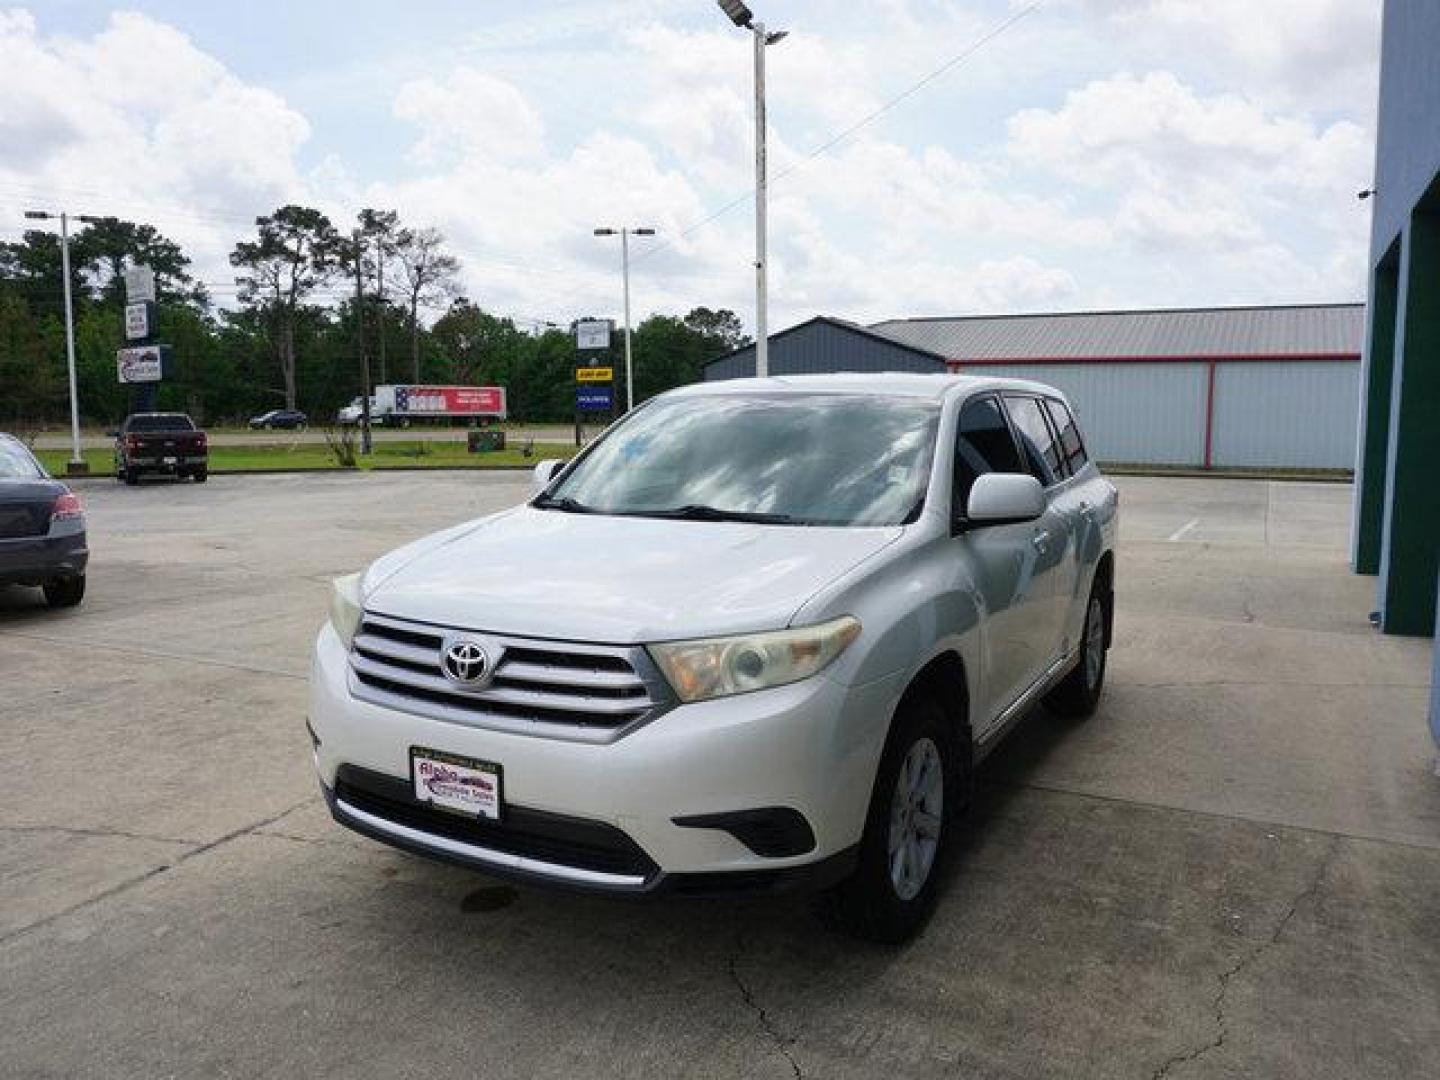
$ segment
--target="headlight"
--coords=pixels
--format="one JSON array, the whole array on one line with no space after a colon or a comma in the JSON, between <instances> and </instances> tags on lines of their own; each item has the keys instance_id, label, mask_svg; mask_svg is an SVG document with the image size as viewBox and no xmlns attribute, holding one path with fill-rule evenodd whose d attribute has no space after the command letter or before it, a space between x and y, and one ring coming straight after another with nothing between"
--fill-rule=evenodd
<instances>
[{"instance_id":1,"label":"headlight","mask_svg":"<svg viewBox=\"0 0 1440 1080\"><path fill-rule=\"evenodd\" d=\"M690 702L728 696L792 683L812 676L833 662L860 633L861 623L850 615L823 624L768 633L651 645L648 650L681 701Z\"/></svg>"},{"instance_id":2,"label":"headlight","mask_svg":"<svg viewBox=\"0 0 1440 1080\"><path fill-rule=\"evenodd\" d=\"M329 608L330 623L348 650L360 625L363 612L360 584L361 574L353 573L333 580Z\"/></svg>"}]
</instances>

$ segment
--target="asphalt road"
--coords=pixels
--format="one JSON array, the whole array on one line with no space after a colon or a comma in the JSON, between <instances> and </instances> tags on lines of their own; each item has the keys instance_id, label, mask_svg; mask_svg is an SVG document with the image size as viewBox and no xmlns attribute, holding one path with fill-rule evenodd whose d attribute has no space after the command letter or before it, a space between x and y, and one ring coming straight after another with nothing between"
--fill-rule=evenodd
<instances>
[{"instance_id":1,"label":"asphalt road","mask_svg":"<svg viewBox=\"0 0 1440 1080\"><path fill-rule=\"evenodd\" d=\"M1141 1077L1414 1077L1434 1074L1440 1038L1440 799L1425 722L1430 643L1378 637L1367 625L1373 585L1346 570L1348 487L1237 481L1123 479L1117 625L1107 696L1097 717L1075 726L1038 713L986 765L969 835L931 927L898 952L864 947L821 928L803 903L629 903L507 887L354 837L327 820L311 774L303 722L308 645L324 613L328 580L403 540L521 498L525 480L507 474L217 476L206 486L84 484L95 554L90 595L79 611L50 613L29 590L0 594L0 913L0 1077Z\"/></svg>"}]
</instances>

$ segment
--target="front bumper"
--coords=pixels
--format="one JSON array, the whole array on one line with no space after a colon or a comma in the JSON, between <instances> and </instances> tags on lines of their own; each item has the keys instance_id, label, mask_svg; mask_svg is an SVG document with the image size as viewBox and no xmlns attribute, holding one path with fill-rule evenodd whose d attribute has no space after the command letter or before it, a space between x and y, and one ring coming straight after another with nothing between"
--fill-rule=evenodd
<instances>
[{"instance_id":1,"label":"front bumper","mask_svg":"<svg viewBox=\"0 0 1440 1080\"><path fill-rule=\"evenodd\" d=\"M878 761L900 688L900 674L858 687L845 687L823 676L767 691L676 707L612 743L598 744L558 740L426 717L358 700L351 695L348 653L328 624L319 634L312 670L310 717L318 775L337 822L387 843L505 876L598 892L642 894L763 892L826 883L848 872L862 831ZM486 824L468 833L413 814L425 808L410 797L410 749L417 746L499 763L503 769L504 817L528 827L538 821L574 821L589 829L612 830L641 857L617 869L555 848L528 847ZM769 807L798 811L813 832L814 846L798 855L762 856L726 829L681 825L677 820ZM357 775L375 780L400 802L390 806L347 795Z\"/></svg>"},{"instance_id":2,"label":"front bumper","mask_svg":"<svg viewBox=\"0 0 1440 1080\"><path fill-rule=\"evenodd\" d=\"M83 531L66 535L0 539L0 584L40 585L55 578L74 577L84 573L88 562L87 536Z\"/></svg>"}]
</instances>

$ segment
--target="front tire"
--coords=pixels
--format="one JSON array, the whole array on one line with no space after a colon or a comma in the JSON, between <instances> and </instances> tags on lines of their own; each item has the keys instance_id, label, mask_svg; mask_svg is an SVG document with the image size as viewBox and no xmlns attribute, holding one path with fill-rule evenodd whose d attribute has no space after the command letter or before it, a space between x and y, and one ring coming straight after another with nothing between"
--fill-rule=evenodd
<instances>
[{"instance_id":1,"label":"front tire","mask_svg":"<svg viewBox=\"0 0 1440 1080\"><path fill-rule=\"evenodd\" d=\"M855 873L835 888L828 898L838 925L857 937L888 945L903 943L921 929L932 913L968 786L968 771L956 750L953 722L937 698L924 694L901 704L877 772Z\"/></svg>"},{"instance_id":2,"label":"front tire","mask_svg":"<svg viewBox=\"0 0 1440 1080\"><path fill-rule=\"evenodd\" d=\"M53 608L76 607L84 597L86 580L83 574L72 577L53 579L44 583L43 590L48 605Z\"/></svg>"},{"instance_id":3,"label":"front tire","mask_svg":"<svg viewBox=\"0 0 1440 1080\"><path fill-rule=\"evenodd\" d=\"M1075 667L1046 697L1045 704L1051 710L1065 717L1082 718L1092 715L1098 706L1103 690L1108 654L1107 625L1108 617L1106 596L1098 580L1092 588L1087 604L1078 662Z\"/></svg>"}]
</instances>

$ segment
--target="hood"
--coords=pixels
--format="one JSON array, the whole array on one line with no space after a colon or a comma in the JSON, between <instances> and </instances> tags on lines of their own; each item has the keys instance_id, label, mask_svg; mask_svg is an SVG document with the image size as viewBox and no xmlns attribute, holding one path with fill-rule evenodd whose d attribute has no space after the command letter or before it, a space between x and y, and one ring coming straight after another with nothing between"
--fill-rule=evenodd
<instances>
[{"instance_id":1,"label":"hood","mask_svg":"<svg viewBox=\"0 0 1440 1080\"><path fill-rule=\"evenodd\" d=\"M399 618L503 634L619 644L639 643L779 629L787 625L809 596L900 537L901 527L853 528L798 527L603 516L537 510L526 506L425 539L377 561L365 577L365 608Z\"/></svg>"}]
</instances>

